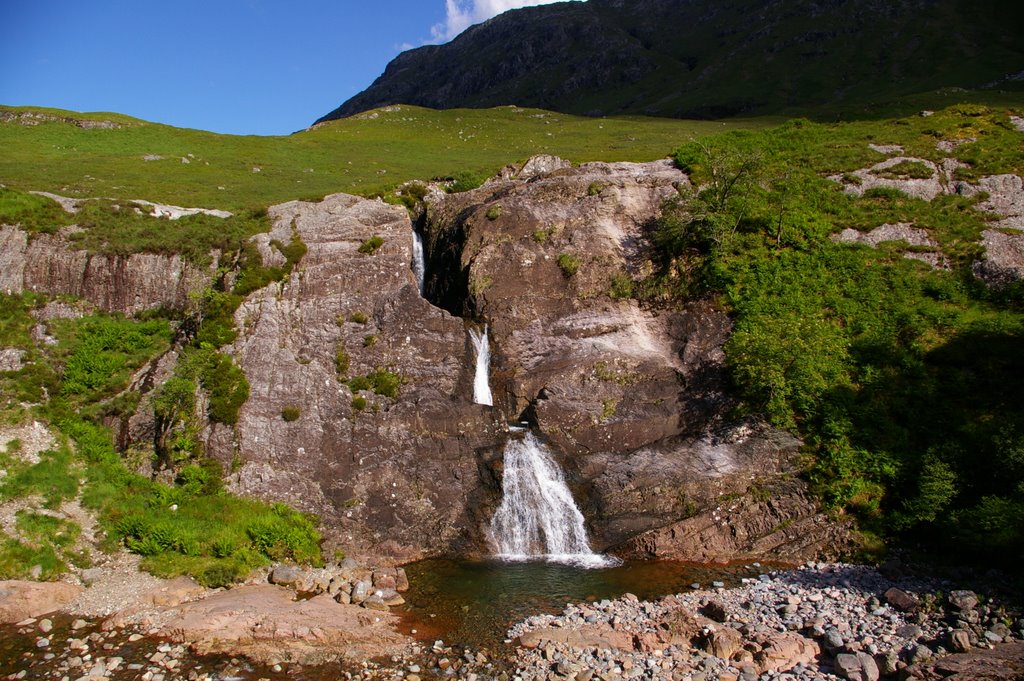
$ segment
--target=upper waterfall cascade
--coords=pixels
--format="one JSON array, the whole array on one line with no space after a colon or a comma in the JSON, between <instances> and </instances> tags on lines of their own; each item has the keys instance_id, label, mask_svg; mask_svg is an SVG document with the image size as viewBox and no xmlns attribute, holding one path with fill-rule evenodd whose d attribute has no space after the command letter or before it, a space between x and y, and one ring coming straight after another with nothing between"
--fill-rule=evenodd
<instances>
[{"instance_id":1,"label":"upper waterfall cascade","mask_svg":"<svg viewBox=\"0 0 1024 681\"><path fill-rule=\"evenodd\" d=\"M412 256L413 254L412 267L421 297L425 292L425 282L426 268L424 250L423 238L421 234L414 230L413 235Z\"/></svg>"},{"instance_id":2,"label":"upper waterfall cascade","mask_svg":"<svg viewBox=\"0 0 1024 681\"><path fill-rule=\"evenodd\" d=\"M489 384L490 355L487 328L486 324L482 331L475 329L470 329L470 335L476 354L473 399L475 403L489 406L493 406L493 396Z\"/></svg>"},{"instance_id":3,"label":"upper waterfall cascade","mask_svg":"<svg viewBox=\"0 0 1024 681\"><path fill-rule=\"evenodd\" d=\"M616 564L616 560L593 552L588 542L582 513L576 505L560 468L546 448L531 432L521 439L510 439L504 453L503 498L492 519L488 533L497 557L509 560L541 559L589 567L603 567Z\"/></svg>"}]
</instances>

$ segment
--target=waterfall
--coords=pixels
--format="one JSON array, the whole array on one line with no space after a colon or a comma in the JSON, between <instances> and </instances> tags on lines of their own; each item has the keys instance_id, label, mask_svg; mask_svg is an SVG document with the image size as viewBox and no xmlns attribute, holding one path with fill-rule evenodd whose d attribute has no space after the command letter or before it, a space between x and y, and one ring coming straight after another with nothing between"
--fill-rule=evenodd
<instances>
[{"instance_id":1,"label":"waterfall","mask_svg":"<svg viewBox=\"0 0 1024 681\"><path fill-rule=\"evenodd\" d=\"M489 383L489 371L490 359L489 344L486 324L482 332L471 328L469 332L476 354L476 358L473 397L474 403L493 406L493 398Z\"/></svg>"},{"instance_id":2,"label":"waterfall","mask_svg":"<svg viewBox=\"0 0 1024 681\"><path fill-rule=\"evenodd\" d=\"M586 567L612 566L617 561L592 552L587 539L583 515L577 507L559 467L545 447L531 432L521 439L512 438L505 447L504 458L503 499L492 519L488 534L498 557L509 560L543 559Z\"/></svg>"},{"instance_id":3,"label":"waterfall","mask_svg":"<svg viewBox=\"0 0 1024 681\"><path fill-rule=\"evenodd\" d=\"M425 294L425 278L426 270L423 240L422 235L414 229L413 232L413 244L412 253L413 257L412 264L412 269L414 273L421 296Z\"/></svg>"}]
</instances>

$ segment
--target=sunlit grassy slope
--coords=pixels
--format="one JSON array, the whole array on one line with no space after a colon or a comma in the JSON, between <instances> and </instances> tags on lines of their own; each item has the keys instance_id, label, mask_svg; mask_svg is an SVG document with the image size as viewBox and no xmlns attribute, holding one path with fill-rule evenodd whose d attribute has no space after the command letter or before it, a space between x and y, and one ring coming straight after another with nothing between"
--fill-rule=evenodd
<instances>
[{"instance_id":1,"label":"sunlit grassy slope","mask_svg":"<svg viewBox=\"0 0 1024 681\"><path fill-rule=\"evenodd\" d=\"M634 117L595 119L510 107L485 110L434 110L405 106L387 108L283 137L232 136L172 127L112 114L84 114L48 109L0 107L0 116L35 111L55 118L116 121L121 127L113 129L83 128L65 120L24 125L22 118L0 123L0 182L21 190L44 190L74 197L138 198L174 204L236 210L336 192L370 194L412 179L428 179L467 171L487 175L506 164L545 152L575 161L643 161L666 157L681 143L698 136L740 128L762 128L777 122L771 119L712 122Z\"/></svg>"}]
</instances>

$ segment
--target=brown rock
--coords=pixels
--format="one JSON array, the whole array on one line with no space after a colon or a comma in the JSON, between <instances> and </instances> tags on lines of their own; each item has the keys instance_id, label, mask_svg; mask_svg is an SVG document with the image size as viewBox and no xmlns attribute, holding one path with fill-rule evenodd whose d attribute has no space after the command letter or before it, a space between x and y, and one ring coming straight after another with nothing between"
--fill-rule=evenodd
<instances>
[{"instance_id":1,"label":"brown rock","mask_svg":"<svg viewBox=\"0 0 1024 681\"><path fill-rule=\"evenodd\" d=\"M65 583L33 582L16 580L0 581L0 623L14 623L53 612L70 602L82 591L81 587Z\"/></svg>"},{"instance_id":2,"label":"brown rock","mask_svg":"<svg viewBox=\"0 0 1024 681\"><path fill-rule=\"evenodd\" d=\"M280 660L307 663L320 662L341 655L350 660L364 660L371 657L395 654L411 641L394 630L396 618L384 612L371 613L354 606L339 605L327 593L307 600L294 601L292 590L267 584L241 587L213 595L203 600L183 605L161 624L161 634L177 642L187 642L194 651L200 654L244 655L264 663L274 656Z\"/></svg>"},{"instance_id":3,"label":"brown rock","mask_svg":"<svg viewBox=\"0 0 1024 681\"><path fill-rule=\"evenodd\" d=\"M576 649L595 648L603 648L624 651L632 651L634 647L633 636L627 632L617 631L607 626L608 625L587 625L579 629L557 628L543 628L530 631L521 635L518 641L518 645L530 649L534 649L546 643L562 643Z\"/></svg>"},{"instance_id":4,"label":"brown rock","mask_svg":"<svg viewBox=\"0 0 1024 681\"><path fill-rule=\"evenodd\" d=\"M969 631L958 629L949 632L949 646L952 651L960 653L968 651L972 649Z\"/></svg>"},{"instance_id":5,"label":"brown rock","mask_svg":"<svg viewBox=\"0 0 1024 681\"><path fill-rule=\"evenodd\" d=\"M973 650L969 652L949 655L926 661L908 667L903 673L903 678L922 681L1017 681L1024 678L1024 643L1009 643L998 645L990 650Z\"/></svg>"},{"instance_id":6,"label":"brown rock","mask_svg":"<svg viewBox=\"0 0 1024 681\"><path fill-rule=\"evenodd\" d=\"M810 664L821 652L817 643L794 632L784 632L755 637L756 642L761 646L761 650L754 655L754 661L759 673L772 672L784 672L799 664Z\"/></svg>"},{"instance_id":7,"label":"brown rock","mask_svg":"<svg viewBox=\"0 0 1024 681\"><path fill-rule=\"evenodd\" d=\"M194 599L204 594L207 590L188 576L180 576L159 587L152 590L143 595L141 599L141 603L161 607L173 607Z\"/></svg>"},{"instance_id":8,"label":"brown rock","mask_svg":"<svg viewBox=\"0 0 1024 681\"><path fill-rule=\"evenodd\" d=\"M915 612L919 604L916 597L896 587L892 587L883 594L883 598L895 609L901 612Z\"/></svg>"},{"instance_id":9,"label":"brown rock","mask_svg":"<svg viewBox=\"0 0 1024 681\"><path fill-rule=\"evenodd\" d=\"M742 637L738 631L729 627L719 627L709 633L705 644L704 651L716 657L727 660L731 658L737 651L741 649L743 641Z\"/></svg>"}]
</instances>

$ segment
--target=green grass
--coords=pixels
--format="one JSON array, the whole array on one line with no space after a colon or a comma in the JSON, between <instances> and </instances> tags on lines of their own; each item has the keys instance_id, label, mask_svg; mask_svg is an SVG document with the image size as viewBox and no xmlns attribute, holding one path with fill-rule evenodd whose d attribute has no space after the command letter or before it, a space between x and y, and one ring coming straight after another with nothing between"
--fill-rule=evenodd
<instances>
[{"instance_id":1,"label":"green grass","mask_svg":"<svg viewBox=\"0 0 1024 681\"><path fill-rule=\"evenodd\" d=\"M438 111L404 106L394 111L379 111L377 118L355 117L284 137L227 136L117 117L125 126L119 129L82 129L64 122L46 122L32 127L0 122L0 183L21 191L42 190L78 198L141 199L189 207L219 208L239 212L298 198L320 197L337 192L371 195L410 181L453 176L459 189L472 188L505 165L539 153L557 154L573 161L643 161L666 157L683 140L728 129L765 127L771 119L723 123L634 117L595 119L553 114L526 109L460 110ZM104 119L105 115L58 112L62 116ZM144 155L162 155L165 160L143 161ZM0 111L28 111L37 109L0 107Z\"/></svg>"},{"instance_id":2,"label":"green grass","mask_svg":"<svg viewBox=\"0 0 1024 681\"><path fill-rule=\"evenodd\" d=\"M162 454L177 473L175 484L158 483L129 471L114 448L110 431L98 422L114 405L137 400L124 391L134 370L167 348L171 330L166 320L131 320L116 316L94 314L78 319L56 320L50 324L59 344L33 355L34 365L2 377L14 387L39 375L38 366L46 366L51 382L51 399L32 408L33 416L47 420L65 436L69 444L41 454L37 464L20 461L13 450L0 453L0 463L8 473L0 483L0 500L40 497L43 506L52 510L75 498L95 512L106 535L106 549L121 546L145 556L144 567L160 575L190 574L209 587L227 584L274 559L321 563L316 520L283 506L242 499L224 492L219 463L203 457L194 413L196 389L202 385L209 397L209 419L232 424L248 393L248 384L231 359L208 345L186 346L175 374L153 396L158 428L166 438ZM28 510L16 518L17 537L0 537L0 578L31 577L33 566L40 566L42 579L54 579L72 563L83 568L89 558L73 551L79 528L72 523ZM0 307L8 313L0 321L0 338L15 345L32 345L25 336L32 307L44 301L37 296L0 296Z\"/></svg>"},{"instance_id":3,"label":"green grass","mask_svg":"<svg viewBox=\"0 0 1024 681\"><path fill-rule=\"evenodd\" d=\"M57 451L48 451L41 454L39 462L31 465L13 463L8 465L8 474L0 484L0 501L38 495L42 497L44 507L52 509L59 508L62 502L76 497L79 490L79 471L76 470L74 457L68 448L62 448Z\"/></svg>"}]
</instances>

